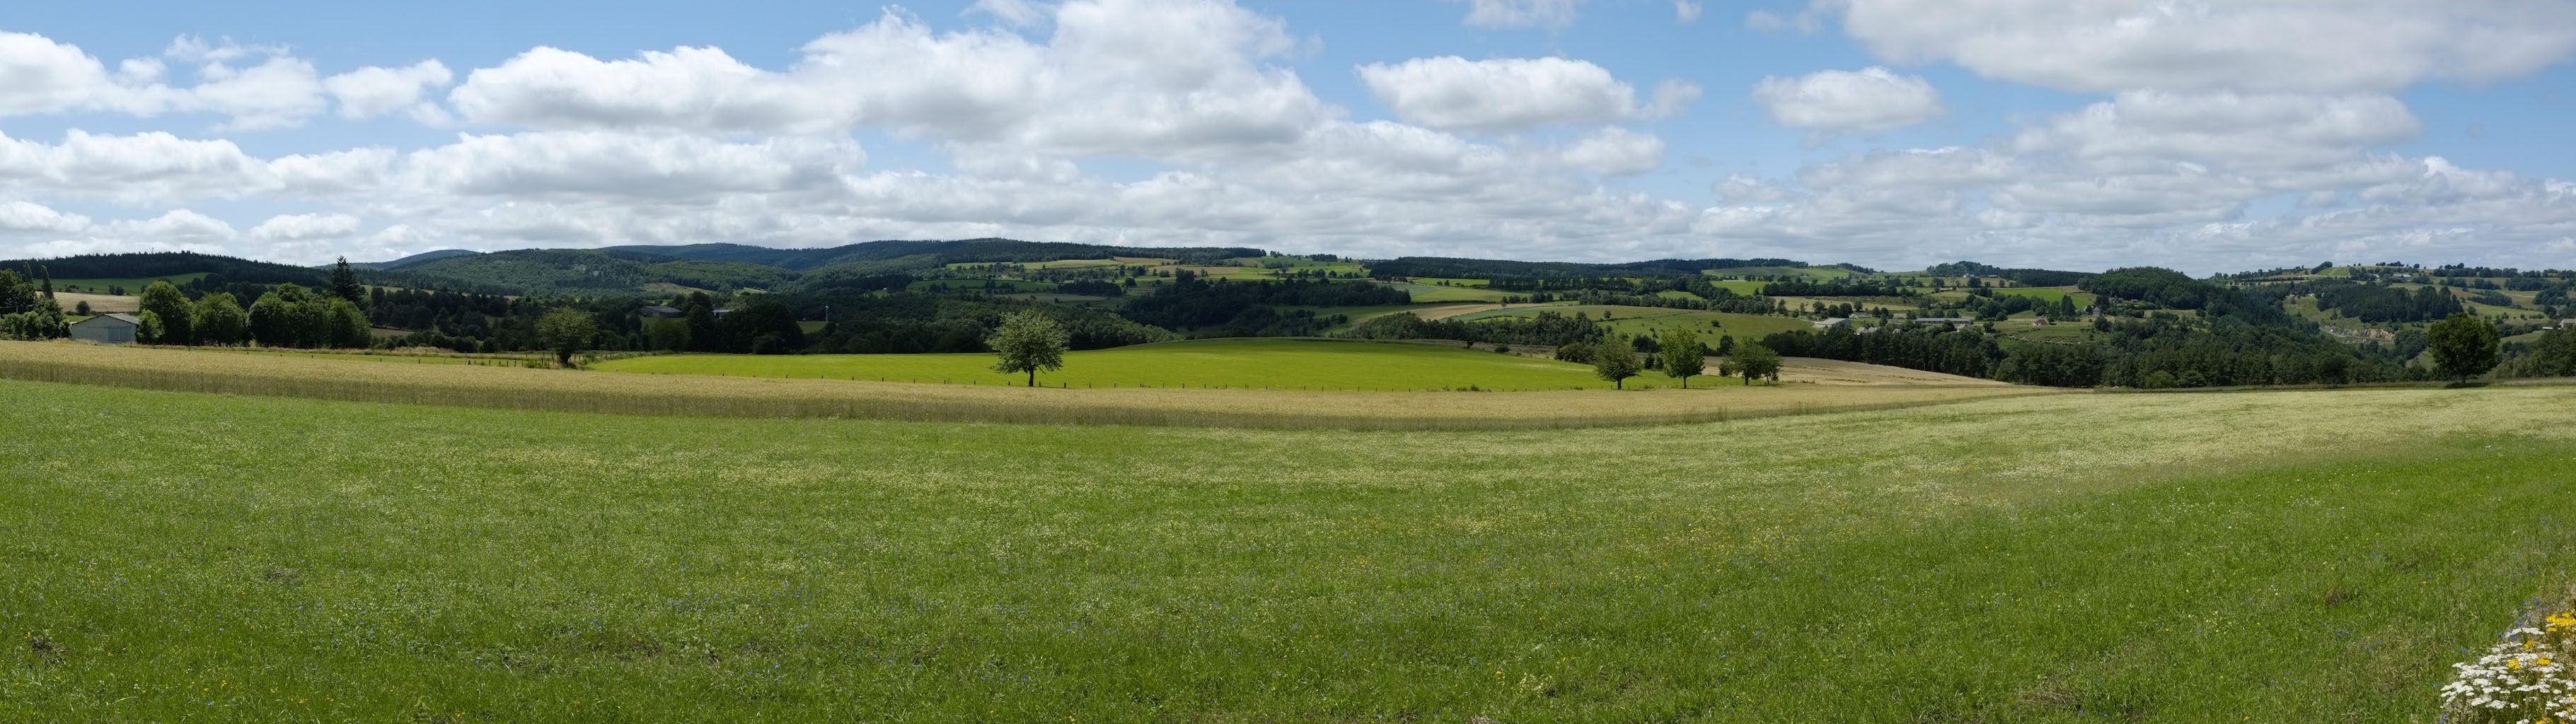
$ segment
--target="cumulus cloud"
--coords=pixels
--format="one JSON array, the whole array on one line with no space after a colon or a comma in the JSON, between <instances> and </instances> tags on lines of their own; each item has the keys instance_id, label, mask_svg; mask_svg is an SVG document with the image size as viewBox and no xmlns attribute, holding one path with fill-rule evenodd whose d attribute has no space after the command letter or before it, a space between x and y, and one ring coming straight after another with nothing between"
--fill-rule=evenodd
<instances>
[{"instance_id":1,"label":"cumulus cloud","mask_svg":"<svg viewBox=\"0 0 2576 724\"><path fill-rule=\"evenodd\" d=\"M1768 76L1755 85L1752 97L1765 106L1775 123L1795 128L1830 131L1858 131L1886 129L1914 124L1945 113L1939 94L1927 81L1917 76L1901 76L1883 67L1871 67L1858 71L1826 70L1795 78Z\"/></svg>"},{"instance_id":2,"label":"cumulus cloud","mask_svg":"<svg viewBox=\"0 0 2576 724\"><path fill-rule=\"evenodd\" d=\"M322 83L312 65L277 48L249 48L228 43L212 44L183 35L157 56L124 60L112 74L102 61L73 46L33 34L0 32L0 115L25 115L93 111L149 116L167 113L208 113L229 117L218 129L249 130L295 126L321 111L325 105ZM176 87L167 82L171 61L190 65L196 84Z\"/></svg>"},{"instance_id":3,"label":"cumulus cloud","mask_svg":"<svg viewBox=\"0 0 2576 724\"><path fill-rule=\"evenodd\" d=\"M1412 59L1398 64L1372 63L1356 69L1370 90L1406 120L1437 128L1503 130L1576 123L1596 123L1675 114L1700 95L1698 86L1677 79L1663 83L1648 107L1640 108L1634 87L1613 77L1605 68L1587 61L1562 58L1468 60L1455 56Z\"/></svg>"},{"instance_id":4,"label":"cumulus cloud","mask_svg":"<svg viewBox=\"0 0 2576 724\"><path fill-rule=\"evenodd\" d=\"M1043 45L999 29L936 33L918 19L894 10L856 30L826 35L804 46L802 60L783 72L752 67L715 48L681 48L618 61L550 48L533 49L496 67L475 70L449 96L467 120L551 129L654 128L675 130L805 134L836 132L863 125L887 128L905 136L960 143L1008 143L1056 155L1126 155L1166 160L1245 152L1294 142L1304 130L1338 111L1314 96L1292 71L1266 63L1296 46L1278 21L1223 2L1184 0L1081 0L1054 7L1054 35Z\"/></svg>"},{"instance_id":5,"label":"cumulus cloud","mask_svg":"<svg viewBox=\"0 0 2576 724\"><path fill-rule=\"evenodd\" d=\"M339 105L339 115L351 119L365 119L397 111L408 111L417 121L434 122L445 113L432 104L421 101L431 89L445 87L453 81L453 75L445 65L434 59L401 68L367 67L323 79L323 85Z\"/></svg>"},{"instance_id":6,"label":"cumulus cloud","mask_svg":"<svg viewBox=\"0 0 2576 724\"><path fill-rule=\"evenodd\" d=\"M1900 63L1949 61L1986 76L2070 90L2102 92L2146 88L2180 91L2234 90L2338 93L2393 91L2424 80L2492 81L2531 72L2576 54L2576 4L2547 2L2360 0L2326 3L2297 0L2248 0L2237 2L2061 2L2057 0L1818 0L1816 11L1840 11L1845 31L1881 57Z\"/></svg>"},{"instance_id":7,"label":"cumulus cloud","mask_svg":"<svg viewBox=\"0 0 2576 724\"><path fill-rule=\"evenodd\" d=\"M1698 20L1703 11L1702 3L1689 0L1673 0L1673 4L1677 21L1685 24L1694 23Z\"/></svg>"},{"instance_id":8,"label":"cumulus cloud","mask_svg":"<svg viewBox=\"0 0 2576 724\"><path fill-rule=\"evenodd\" d=\"M445 195L532 198L555 196L606 196L634 199L704 202L731 193L788 193L834 186L865 163L865 153L850 139L784 137L752 142L727 142L701 136L590 131L557 131L507 135L468 135L451 145L413 152L405 158L401 177L408 188Z\"/></svg>"},{"instance_id":9,"label":"cumulus cloud","mask_svg":"<svg viewBox=\"0 0 2576 724\"><path fill-rule=\"evenodd\" d=\"M1583 0L1468 0L1471 9L1463 22L1469 26L1483 28L1538 27L1556 29L1571 25L1576 18L1578 6Z\"/></svg>"},{"instance_id":10,"label":"cumulus cloud","mask_svg":"<svg viewBox=\"0 0 2576 724\"><path fill-rule=\"evenodd\" d=\"M1605 175L1625 175L1649 172L1661 166L1665 147L1663 140L1654 134L1617 127L1605 127L1586 136L1565 150L1563 156L1565 163Z\"/></svg>"},{"instance_id":11,"label":"cumulus cloud","mask_svg":"<svg viewBox=\"0 0 2576 724\"><path fill-rule=\"evenodd\" d=\"M274 216L253 227L249 233L252 238L268 241L304 241L349 236L357 231L361 222L357 217L338 213L283 214Z\"/></svg>"},{"instance_id":12,"label":"cumulus cloud","mask_svg":"<svg viewBox=\"0 0 2576 724\"><path fill-rule=\"evenodd\" d=\"M0 203L0 233L24 234L29 233L73 233L89 228L90 220L82 215L61 212L46 206L25 201L12 200Z\"/></svg>"}]
</instances>

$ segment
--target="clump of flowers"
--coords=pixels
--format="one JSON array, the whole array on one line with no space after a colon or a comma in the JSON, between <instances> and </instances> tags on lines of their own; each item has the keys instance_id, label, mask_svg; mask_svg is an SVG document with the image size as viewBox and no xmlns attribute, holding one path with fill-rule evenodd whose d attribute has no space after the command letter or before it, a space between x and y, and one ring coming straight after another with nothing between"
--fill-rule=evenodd
<instances>
[{"instance_id":1,"label":"clump of flowers","mask_svg":"<svg viewBox=\"0 0 2576 724\"><path fill-rule=\"evenodd\" d=\"M2576 614L2576 601L2565 601L2536 613L2537 620L2528 620L2508 631L2476 661L2454 665L2458 671L2454 680L2440 689L2448 721L2463 724L2576 724L2576 667Z\"/></svg>"}]
</instances>

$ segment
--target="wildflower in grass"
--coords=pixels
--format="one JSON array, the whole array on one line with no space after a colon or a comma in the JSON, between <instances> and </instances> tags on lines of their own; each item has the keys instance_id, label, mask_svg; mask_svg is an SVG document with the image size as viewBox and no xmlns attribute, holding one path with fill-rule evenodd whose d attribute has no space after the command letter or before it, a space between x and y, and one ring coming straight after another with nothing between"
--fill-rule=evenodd
<instances>
[{"instance_id":1,"label":"wildflower in grass","mask_svg":"<svg viewBox=\"0 0 2576 724\"><path fill-rule=\"evenodd\" d=\"M2514 627L2475 661L2456 664L2456 678L2440 690L2448 720L2465 724L2504 723L2527 724L2576 721L2576 675L2567 663L2576 653L2576 607L2563 606L2542 616L2537 626Z\"/></svg>"}]
</instances>

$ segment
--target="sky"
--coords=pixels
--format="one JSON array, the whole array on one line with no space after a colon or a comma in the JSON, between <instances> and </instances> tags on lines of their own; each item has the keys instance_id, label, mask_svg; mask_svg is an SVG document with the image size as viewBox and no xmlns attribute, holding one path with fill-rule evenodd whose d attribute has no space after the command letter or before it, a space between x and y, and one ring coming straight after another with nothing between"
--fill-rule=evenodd
<instances>
[{"instance_id":1,"label":"sky","mask_svg":"<svg viewBox=\"0 0 2576 724\"><path fill-rule=\"evenodd\" d=\"M1546 0L1305 1L1109 0L763 4L757 12L698 2L203 3L92 1L20 4L0 13L0 259L182 249L301 264L385 260L417 252L720 242L810 248L881 239L1007 238L1148 246L1237 246L1378 258L1412 255L1579 261L1776 257L1904 270L1949 261L2081 270L2152 264L2202 274L2336 261L2576 268L2576 1Z\"/></svg>"}]
</instances>

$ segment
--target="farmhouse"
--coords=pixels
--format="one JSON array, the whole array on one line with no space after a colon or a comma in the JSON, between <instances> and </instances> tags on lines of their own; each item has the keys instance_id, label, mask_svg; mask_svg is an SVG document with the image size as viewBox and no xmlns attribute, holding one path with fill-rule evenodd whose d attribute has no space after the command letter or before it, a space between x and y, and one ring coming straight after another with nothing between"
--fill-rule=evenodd
<instances>
[{"instance_id":1,"label":"farmhouse","mask_svg":"<svg viewBox=\"0 0 2576 724\"><path fill-rule=\"evenodd\" d=\"M120 313L110 313L96 316L70 325L69 329L72 339L111 344L130 344L136 342L140 321L137 317Z\"/></svg>"},{"instance_id":2,"label":"farmhouse","mask_svg":"<svg viewBox=\"0 0 2576 724\"><path fill-rule=\"evenodd\" d=\"M640 317L649 318L676 318L684 316L683 310L669 306L649 305L640 308L637 313Z\"/></svg>"},{"instance_id":3,"label":"farmhouse","mask_svg":"<svg viewBox=\"0 0 2576 724\"><path fill-rule=\"evenodd\" d=\"M2576 319L2561 319L2558 324L2558 328L2563 330L2572 329L2576 329Z\"/></svg>"}]
</instances>

